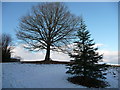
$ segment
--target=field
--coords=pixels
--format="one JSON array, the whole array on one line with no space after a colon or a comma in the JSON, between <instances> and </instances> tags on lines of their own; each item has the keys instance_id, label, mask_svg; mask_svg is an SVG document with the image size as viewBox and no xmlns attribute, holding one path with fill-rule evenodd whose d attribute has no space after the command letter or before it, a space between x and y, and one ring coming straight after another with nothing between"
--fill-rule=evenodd
<instances>
[{"instance_id":1,"label":"field","mask_svg":"<svg viewBox=\"0 0 120 90\"><path fill-rule=\"evenodd\" d=\"M65 64L29 64L23 63L25 64L17 63L2 63L2 88L87 88L87 87L71 83L72 82L67 81L67 78L71 76L65 73L67 70ZM118 73L120 73L118 70L119 67L115 67L113 68L109 68L107 76L106 75L107 79L104 81L106 81L111 85L105 88L118 88Z\"/></svg>"}]
</instances>

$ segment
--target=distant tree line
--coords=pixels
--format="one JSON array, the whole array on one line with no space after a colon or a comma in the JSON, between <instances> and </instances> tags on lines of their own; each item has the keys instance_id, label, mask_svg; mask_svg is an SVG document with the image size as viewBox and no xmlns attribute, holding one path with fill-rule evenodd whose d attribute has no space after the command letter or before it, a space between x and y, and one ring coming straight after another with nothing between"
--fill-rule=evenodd
<instances>
[{"instance_id":1,"label":"distant tree line","mask_svg":"<svg viewBox=\"0 0 120 90\"><path fill-rule=\"evenodd\" d=\"M3 48L1 49L2 51L2 60L5 61L9 61L11 57L11 53L12 47L11 48L12 39L10 35L6 34L2 34L1 39L2 39L0 44L0 48Z\"/></svg>"},{"instance_id":2,"label":"distant tree line","mask_svg":"<svg viewBox=\"0 0 120 90\"><path fill-rule=\"evenodd\" d=\"M0 41L0 49L2 52L2 62L7 62L18 61L18 59L16 58L11 58L12 51L14 48L13 49L12 37L8 34L3 33L1 36Z\"/></svg>"}]
</instances>

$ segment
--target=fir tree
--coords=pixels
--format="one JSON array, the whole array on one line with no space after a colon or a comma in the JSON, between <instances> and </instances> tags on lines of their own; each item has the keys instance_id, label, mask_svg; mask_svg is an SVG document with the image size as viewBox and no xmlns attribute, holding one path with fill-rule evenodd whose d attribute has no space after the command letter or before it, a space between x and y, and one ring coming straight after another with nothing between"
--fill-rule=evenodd
<instances>
[{"instance_id":1,"label":"fir tree","mask_svg":"<svg viewBox=\"0 0 120 90\"><path fill-rule=\"evenodd\" d=\"M98 51L97 53L96 51L99 49L94 47L95 43L93 41L90 36L91 36L90 32L88 31L84 22L82 18L81 20L80 25L80 27L77 33L78 40L75 42L76 48L74 49L73 50L74 53L71 53L69 54L71 58L75 59L71 61L75 61L74 62L67 65L68 71L66 73L74 74L75 75L84 77L95 78L95 79L100 78L105 79L105 77L106 76L103 76L107 74L103 71L107 70L107 65L105 64L98 64L99 61L102 61L103 57L103 55L99 55Z\"/></svg>"}]
</instances>

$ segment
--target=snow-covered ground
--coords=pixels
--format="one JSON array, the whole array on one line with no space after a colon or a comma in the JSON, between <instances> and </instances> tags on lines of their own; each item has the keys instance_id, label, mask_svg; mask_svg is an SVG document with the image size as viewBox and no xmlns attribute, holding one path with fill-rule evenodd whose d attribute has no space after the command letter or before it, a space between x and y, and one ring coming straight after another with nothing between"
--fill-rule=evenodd
<instances>
[{"instance_id":1,"label":"snow-covered ground","mask_svg":"<svg viewBox=\"0 0 120 90\"><path fill-rule=\"evenodd\" d=\"M12 63L3 63L2 68L2 88L86 88L86 87L74 84L71 83L67 81L67 78L71 75L69 75L65 73L66 71L66 67L65 65L53 64L46 65L44 64L28 64ZM118 75L117 71L119 71L116 69L109 69L108 73L109 71L110 73L105 77L107 77L106 81L108 81L110 85L108 88L118 88ZM113 72L116 73L115 77L113 76Z\"/></svg>"}]
</instances>

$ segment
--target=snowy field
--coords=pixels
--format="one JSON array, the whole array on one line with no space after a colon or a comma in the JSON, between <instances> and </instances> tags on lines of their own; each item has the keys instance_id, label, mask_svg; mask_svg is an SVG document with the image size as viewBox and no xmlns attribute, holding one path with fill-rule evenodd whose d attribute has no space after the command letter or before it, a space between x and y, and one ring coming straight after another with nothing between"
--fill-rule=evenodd
<instances>
[{"instance_id":1,"label":"snowy field","mask_svg":"<svg viewBox=\"0 0 120 90\"><path fill-rule=\"evenodd\" d=\"M65 73L66 71L67 70L65 65L53 64L46 65L44 64L28 64L12 63L3 63L2 66L2 88L86 88L86 87L74 84L71 83L67 81L67 78L71 75L69 75ZM118 88L118 68L113 68L115 69L110 69L107 71L108 73L106 81L110 84L110 86L106 88Z\"/></svg>"}]
</instances>

